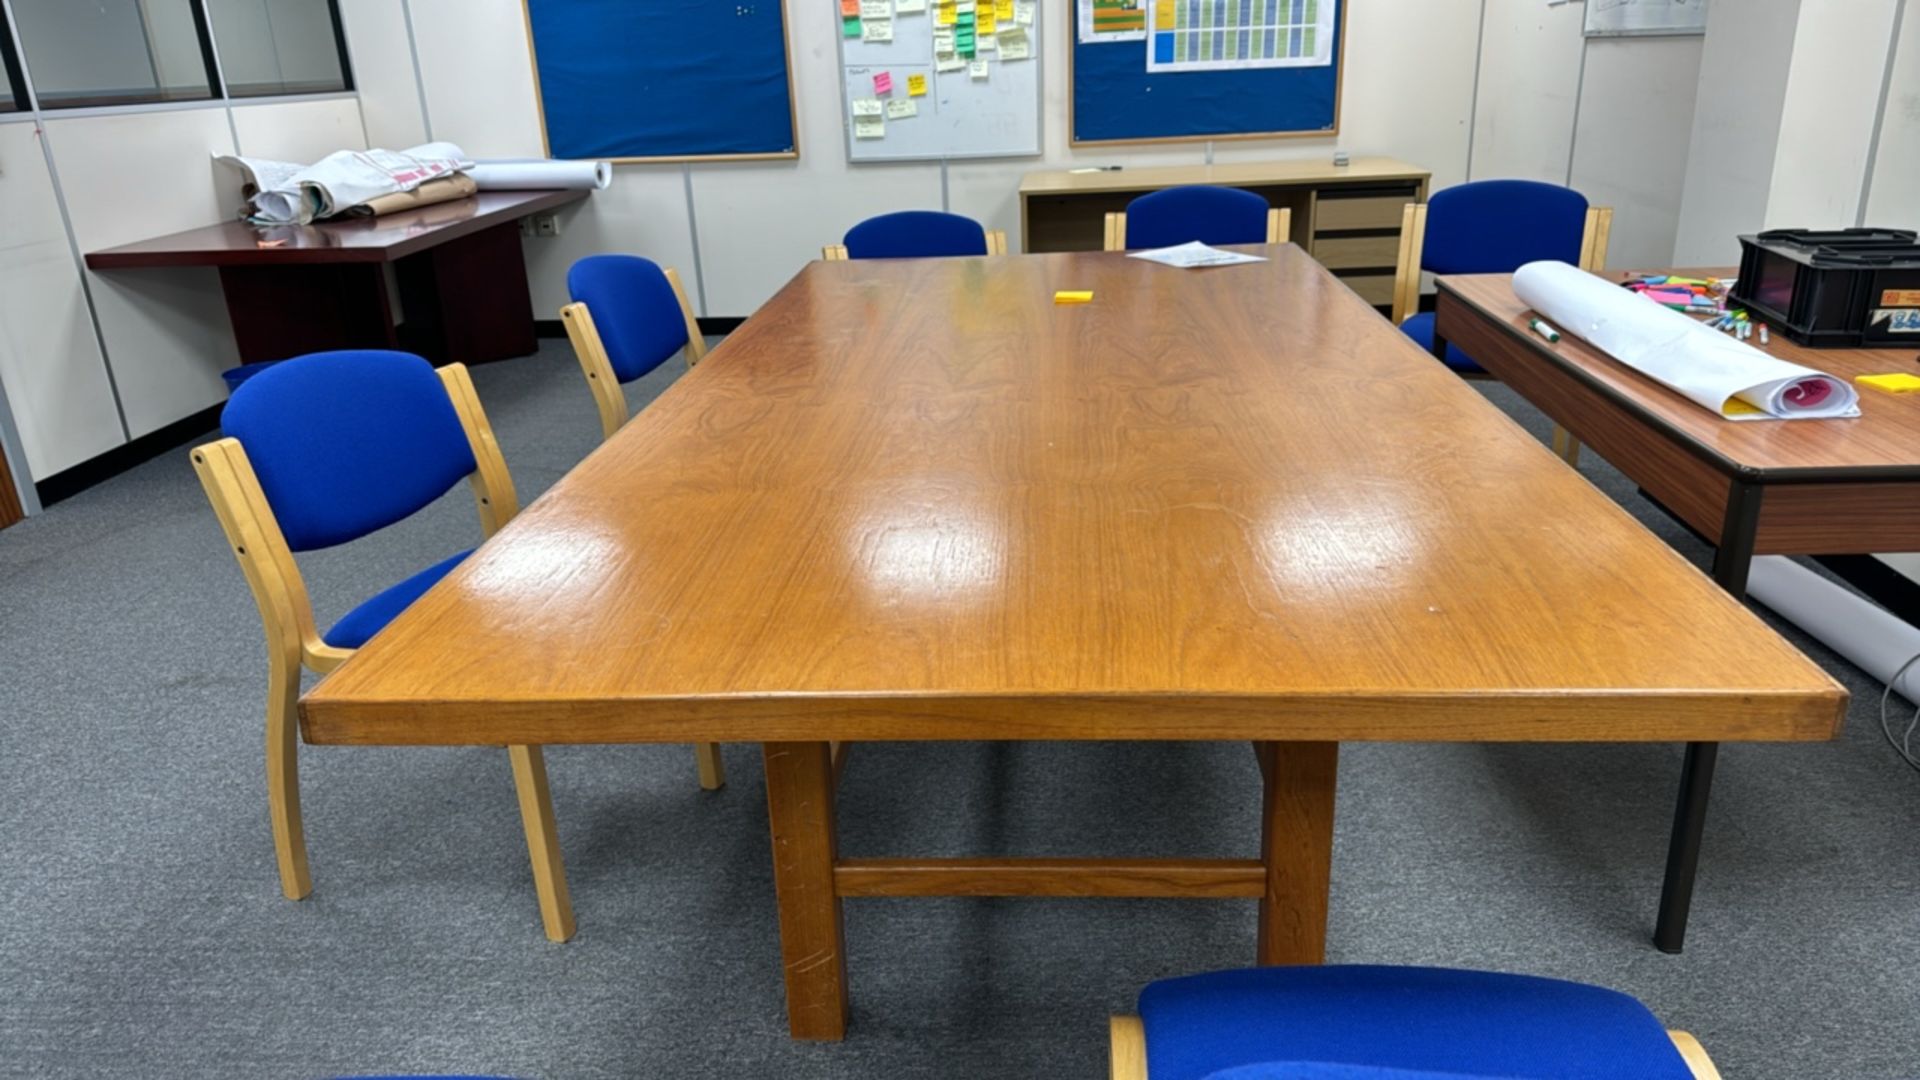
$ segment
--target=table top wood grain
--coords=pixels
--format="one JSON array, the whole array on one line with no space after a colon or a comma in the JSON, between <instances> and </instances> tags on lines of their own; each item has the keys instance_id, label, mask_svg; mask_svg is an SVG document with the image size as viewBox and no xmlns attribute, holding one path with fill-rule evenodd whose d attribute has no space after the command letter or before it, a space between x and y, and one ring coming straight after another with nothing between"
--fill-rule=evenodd
<instances>
[{"instance_id":1,"label":"table top wood grain","mask_svg":"<svg viewBox=\"0 0 1920 1080\"><path fill-rule=\"evenodd\" d=\"M1526 327L1530 309L1513 293L1510 274L1446 276L1438 279L1438 289L1479 309L1546 360L1562 364L1634 410L1659 429L1682 438L1713 457L1730 474L1776 482L1847 479L1872 480L1920 479L1920 394L1891 395L1861 387L1861 418L1790 422L1768 421L1732 422L1723 420L1685 397L1566 332L1558 343L1548 343ZM1771 356L1832 374L1851 383L1856 375L1901 372L1920 375L1920 345L1906 349L1809 348L1774 332L1767 347L1748 341ZM1732 268L1675 272L1687 276L1732 275Z\"/></svg>"},{"instance_id":2,"label":"table top wood grain","mask_svg":"<svg viewBox=\"0 0 1920 1080\"><path fill-rule=\"evenodd\" d=\"M1262 264L1183 271L1111 253L810 264L744 326L303 700L304 733L311 742L437 744L905 739L1646 740L1824 739L1834 734L1846 693L1830 678L1295 247L1275 244ZM1054 291L1084 289L1092 303L1056 306Z\"/></svg>"},{"instance_id":3,"label":"table top wood grain","mask_svg":"<svg viewBox=\"0 0 1920 1080\"><path fill-rule=\"evenodd\" d=\"M529 215L583 200L589 192L566 190L484 191L467 198L387 215L302 226L256 226L243 221L229 221L86 254L86 265L94 270L195 266L268 266L296 264L389 262L448 241Z\"/></svg>"}]
</instances>

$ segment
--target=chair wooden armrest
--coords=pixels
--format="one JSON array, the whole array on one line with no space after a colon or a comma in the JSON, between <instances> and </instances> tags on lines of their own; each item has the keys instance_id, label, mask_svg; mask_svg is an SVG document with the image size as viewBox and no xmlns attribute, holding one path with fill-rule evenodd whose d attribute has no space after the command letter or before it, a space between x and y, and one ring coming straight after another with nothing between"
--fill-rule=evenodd
<instances>
[{"instance_id":1,"label":"chair wooden armrest","mask_svg":"<svg viewBox=\"0 0 1920 1080\"><path fill-rule=\"evenodd\" d=\"M1145 1033L1141 1019L1135 1016L1118 1015L1110 1017L1110 1080L1148 1080ZM1680 1031L1668 1031L1669 1036L1693 1073L1695 1080L1722 1080L1721 1075L1700 1043L1691 1034Z\"/></svg>"},{"instance_id":2,"label":"chair wooden armrest","mask_svg":"<svg viewBox=\"0 0 1920 1080\"><path fill-rule=\"evenodd\" d=\"M847 261L849 257L846 246L842 244L833 244L822 247L824 261Z\"/></svg>"},{"instance_id":3,"label":"chair wooden armrest","mask_svg":"<svg viewBox=\"0 0 1920 1080\"><path fill-rule=\"evenodd\" d=\"M1104 251L1124 251L1126 247L1126 214L1122 212L1110 212L1105 215L1104 240Z\"/></svg>"},{"instance_id":4,"label":"chair wooden armrest","mask_svg":"<svg viewBox=\"0 0 1920 1080\"><path fill-rule=\"evenodd\" d=\"M1270 208L1268 215L1267 234L1266 243L1281 243L1290 241L1292 216L1291 207Z\"/></svg>"},{"instance_id":5,"label":"chair wooden armrest","mask_svg":"<svg viewBox=\"0 0 1920 1080\"><path fill-rule=\"evenodd\" d=\"M1427 208L1425 203L1407 203L1403 209L1403 213L1392 303L1392 321L1397 327L1418 310L1421 273L1420 267L1423 250Z\"/></svg>"},{"instance_id":6,"label":"chair wooden armrest","mask_svg":"<svg viewBox=\"0 0 1920 1080\"><path fill-rule=\"evenodd\" d=\"M1586 213L1579 266L1583 269L1596 273L1603 272L1606 263L1613 209L1609 207L1589 207Z\"/></svg>"},{"instance_id":7,"label":"chair wooden armrest","mask_svg":"<svg viewBox=\"0 0 1920 1080\"><path fill-rule=\"evenodd\" d=\"M987 255L1007 255L1007 240L1004 230L986 230Z\"/></svg>"}]
</instances>

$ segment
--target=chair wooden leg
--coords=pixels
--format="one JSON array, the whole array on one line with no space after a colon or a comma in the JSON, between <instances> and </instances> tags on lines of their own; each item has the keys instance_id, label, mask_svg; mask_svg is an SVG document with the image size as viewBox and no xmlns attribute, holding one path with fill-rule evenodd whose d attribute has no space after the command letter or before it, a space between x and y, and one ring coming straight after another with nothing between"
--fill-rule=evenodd
<instances>
[{"instance_id":1,"label":"chair wooden leg","mask_svg":"<svg viewBox=\"0 0 1920 1080\"><path fill-rule=\"evenodd\" d=\"M1565 428L1555 424L1553 431L1553 449L1568 465L1577 468L1582 444Z\"/></svg>"},{"instance_id":2,"label":"chair wooden leg","mask_svg":"<svg viewBox=\"0 0 1920 1080\"><path fill-rule=\"evenodd\" d=\"M1696 1080L1722 1080L1721 1075L1703 1047L1695 1037L1685 1031L1669 1031L1670 1038L1688 1065Z\"/></svg>"},{"instance_id":3,"label":"chair wooden leg","mask_svg":"<svg viewBox=\"0 0 1920 1080\"><path fill-rule=\"evenodd\" d=\"M719 745L714 743L695 743L695 748L700 788L707 790L717 790L723 787L726 781L724 762Z\"/></svg>"},{"instance_id":4,"label":"chair wooden leg","mask_svg":"<svg viewBox=\"0 0 1920 1080\"><path fill-rule=\"evenodd\" d=\"M516 745L508 747L546 936L554 942L566 942L575 933L575 924L541 747Z\"/></svg>"},{"instance_id":5,"label":"chair wooden leg","mask_svg":"<svg viewBox=\"0 0 1920 1080\"><path fill-rule=\"evenodd\" d=\"M301 900L312 892L301 810L298 772L297 705L300 667L297 658L286 658L271 663L266 722L266 760L269 809L283 894L290 900Z\"/></svg>"},{"instance_id":6,"label":"chair wooden leg","mask_svg":"<svg viewBox=\"0 0 1920 1080\"><path fill-rule=\"evenodd\" d=\"M1144 1027L1141 1018L1136 1016L1111 1016L1110 1021L1110 1080L1148 1080Z\"/></svg>"}]
</instances>

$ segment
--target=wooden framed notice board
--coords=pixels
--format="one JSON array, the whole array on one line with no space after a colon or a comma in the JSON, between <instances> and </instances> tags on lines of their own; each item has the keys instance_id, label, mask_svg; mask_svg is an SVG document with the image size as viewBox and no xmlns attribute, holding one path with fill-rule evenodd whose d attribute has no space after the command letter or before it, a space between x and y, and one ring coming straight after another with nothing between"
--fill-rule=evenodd
<instances>
[{"instance_id":1,"label":"wooden framed notice board","mask_svg":"<svg viewBox=\"0 0 1920 1080\"><path fill-rule=\"evenodd\" d=\"M637 162L798 158L798 140L785 0L728 0L714 3L659 0L522 0L546 152L552 157Z\"/></svg>"},{"instance_id":2,"label":"wooden framed notice board","mask_svg":"<svg viewBox=\"0 0 1920 1080\"><path fill-rule=\"evenodd\" d=\"M1068 0L1072 25L1069 43L1069 133L1071 144L1330 136L1337 135L1347 0Z\"/></svg>"}]
</instances>

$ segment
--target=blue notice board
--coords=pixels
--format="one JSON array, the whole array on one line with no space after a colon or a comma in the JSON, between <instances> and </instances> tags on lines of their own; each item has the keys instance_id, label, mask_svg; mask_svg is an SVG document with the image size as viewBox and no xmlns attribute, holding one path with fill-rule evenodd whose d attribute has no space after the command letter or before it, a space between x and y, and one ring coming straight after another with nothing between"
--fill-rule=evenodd
<instances>
[{"instance_id":1,"label":"blue notice board","mask_svg":"<svg viewBox=\"0 0 1920 1080\"><path fill-rule=\"evenodd\" d=\"M1161 140L1194 140L1337 134L1347 0L1068 0L1074 24L1070 44L1070 137L1072 144ZM1262 59L1286 66L1257 66Z\"/></svg>"},{"instance_id":2,"label":"blue notice board","mask_svg":"<svg viewBox=\"0 0 1920 1080\"><path fill-rule=\"evenodd\" d=\"M798 156L784 0L524 0L548 155L562 159L673 160L720 158L793 158Z\"/></svg>"}]
</instances>

